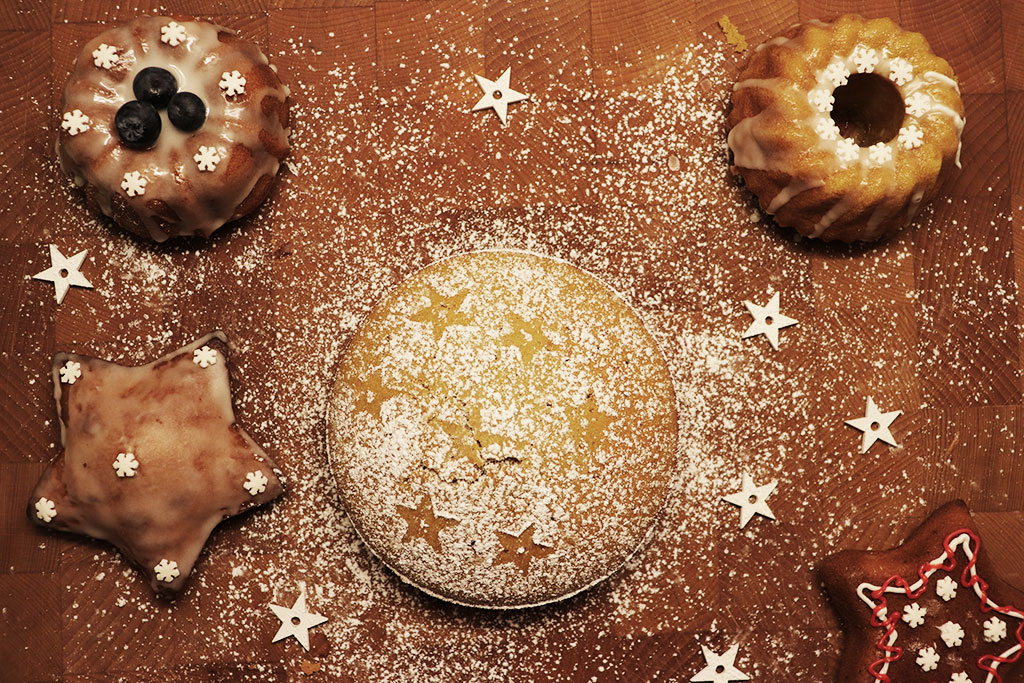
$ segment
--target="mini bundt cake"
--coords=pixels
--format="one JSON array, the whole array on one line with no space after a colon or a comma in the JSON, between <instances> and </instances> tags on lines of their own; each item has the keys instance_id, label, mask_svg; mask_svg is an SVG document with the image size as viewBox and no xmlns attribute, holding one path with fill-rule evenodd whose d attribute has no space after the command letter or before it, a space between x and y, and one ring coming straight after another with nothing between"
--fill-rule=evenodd
<instances>
[{"instance_id":1,"label":"mini bundt cake","mask_svg":"<svg viewBox=\"0 0 1024 683\"><path fill-rule=\"evenodd\" d=\"M849 242L874 240L901 229L936 191L940 174L955 161L958 167L964 109L955 77L947 62L933 54L922 34L904 31L889 19L866 20L856 15L845 15L829 25L815 20L792 28L787 33L760 45L735 84L727 126L733 169L758 198L761 206L779 225L791 226L805 236Z\"/></svg>"},{"instance_id":2,"label":"mini bundt cake","mask_svg":"<svg viewBox=\"0 0 1024 683\"><path fill-rule=\"evenodd\" d=\"M524 607L562 599L598 582L619 568L642 544L665 505L676 466L676 406L671 376L657 345L635 312L599 280L561 261L522 252L473 252L438 262L407 279L369 314L344 350L328 417L329 453L345 509L367 546L401 577L429 593L454 602L488 608Z\"/></svg>"},{"instance_id":3,"label":"mini bundt cake","mask_svg":"<svg viewBox=\"0 0 1024 683\"><path fill-rule=\"evenodd\" d=\"M288 153L288 90L258 47L237 37L232 30L205 22L166 17L141 17L130 23L104 32L85 45L65 86L57 151L62 167L85 192L87 202L129 231L159 242L175 236L201 235L207 237L224 224L251 212L265 199L273 184L281 161Z\"/></svg>"}]
</instances>

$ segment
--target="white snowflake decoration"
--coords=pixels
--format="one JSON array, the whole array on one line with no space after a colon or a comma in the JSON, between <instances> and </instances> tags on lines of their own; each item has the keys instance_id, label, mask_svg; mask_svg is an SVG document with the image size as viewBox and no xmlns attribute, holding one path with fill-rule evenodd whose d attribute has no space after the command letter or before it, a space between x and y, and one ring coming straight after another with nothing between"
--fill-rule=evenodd
<instances>
[{"instance_id":1,"label":"white snowflake decoration","mask_svg":"<svg viewBox=\"0 0 1024 683\"><path fill-rule=\"evenodd\" d=\"M815 130L821 139L828 141L834 141L838 140L840 136L840 132L838 127L830 117L822 117L815 126Z\"/></svg>"},{"instance_id":2,"label":"white snowflake decoration","mask_svg":"<svg viewBox=\"0 0 1024 683\"><path fill-rule=\"evenodd\" d=\"M927 613L926 608L920 607L916 602L907 606L903 611L902 620L912 628L916 628L922 624Z\"/></svg>"},{"instance_id":3,"label":"white snowflake decoration","mask_svg":"<svg viewBox=\"0 0 1024 683\"><path fill-rule=\"evenodd\" d=\"M105 44L101 44L91 53L94 59L94 63L97 67L109 70L117 61L117 48L113 46Z\"/></svg>"},{"instance_id":4,"label":"white snowflake decoration","mask_svg":"<svg viewBox=\"0 0 1024 683\"><path fill-rule=\"evenodd\" d=\"M244 87L246 84L246 80L238 70L234 70L230 72L223 72L218 86L225 91L225 96L232 96L244 93Z\"/></svg>"},{"instance_id":5,"label":"white snowflake decoration","mask_svg":"<svg viewBox=\"0 0 1024 683\"><path fill-rule=\"evenodd\" d=\"M906 99L906 110L908 114L915 117L919 117L925 114L931 107L932 101L927 95L921 92L916 92Z\"/></svg>"},{"instance_id":6,"label":"white snowflake decoration","mask_svg":"<svg viewBox=\"0 0 1024 683\"><path fill-rule=\"evenodd\" d=\"M61 383L74 384L82 375L80 363L76 361L68 360L59 370L59 374Z\"/></svg>"},{"instance_id":7,"label":"white snowflake decoration","mask_svg":"<svg viewBox=\"0 0 1024 683\"><path fill-rule=\"evenodd\" d=\"M161 28L161 41L174 47L176 47L187 39L187 34L184 27L174 21L172 21Z\"/></svg>"},{"instance_id":8,"label":"white snowflake decoration","mask_svg":"<svg viewBox=\"0 0 1024 683\"><path fill-rule=\"evenodd\" d=\"M65 130L72 136L89 130L91 121L90 118L77 108L72 111L64 113L61 127Z\"/></svg>"},{"instance_id":9,"label":"white snowflake decoration","mask_svg":"<svg viewBox=\"0 0 1024 683\"><path fill-rule=\"evenodd\" d=\"M923 132L915 124L911 124L900 129L898 138L898 142L906 149L912 149L920 147L923 141Z\"/></svg>"},{"instance_id":10,"label":"white snowflake decoration","mask_svg":"<svg viewBox=\"0 0 1024 683\"><path fill-rule=\"evenodd\" d=\"M1007 635L1007 628L1006 623L997 617L994 616L984 623L984 638L986 642L994 643L1003 640Z\"/></svg>"},{"instance_id":11,"label":"white snowflake decoration","mask_svg":"<svg viewBox=\"0 0 1024 683\"><path fill-rule=\"evenodd\" d=\"M137 469L140 464L132 452L123 452L118 454L113 464L116 473L119 478L130 477L134 477Z\"/></svg>"},{"instance_id":12,"label":"white snowflake decoration","mask_svg":"<svg viewBox=\"0 0 1024 683\"><path fill-rule=\"evenodd\" d=\"M850 163L860 159L860 147L852 140L848 138L843 138L838 144L836 152L840 161L844 163Z\"/></svg>"},{"instance_id":13,"label":"white snowflake decoration","mask_svg":"<svg viewBox=\"0 0 1024 683\"><path fill-rule=\"evenodd\" d=\"M965 633L961 626L954 622L948 621L939 627L940 636L947 647L953 648L962 644Z\"/></svg>"},{"instance_id":14,"label":"white snowflake decoration","mask_svg":"<svg viewBox=\"0 0 1024 683\"><path fill-rule=\"evenodd\" d=\"M193 362L204 369L217 363L217 352L210 347L205 345L198 349L194 350L193 355Z\"/></svg>"},{"instance_id":15,"label":"white snowflake decoration","mask_svg":"<svg viewBox=\"0 0 1024 683\"><path fill-rule=\"evenodd\" d=\"M873 71L879 60L879 56L876 50L862 46L858 46L853 53L852 58L859 73L869 73Z\"/></svg>"},{"instance_id":16,"label":"white snowflake decoration","mask_svg":"<svg viewBox=\"0 0 1024 683\"><path fill-rule=\"evenodd\" d=\"M56 515L55 503L45 497L41 497L35 504L36 516L45 523L49 523Z\"/></svg>"},{"instance_id":17,"label":"white snowflake decoration","mask_svg":"<svg viewBox=\"0 0 1024 683\"><path fill-rule=\"evenodd\" d=\"M809 99L812 105L821 113L828 113L832 111L835 101L834 95L824 88L815 88L809 92Z\"/></svg>"},{"instance_id":18,"label":"white snowflake decoration","mask_svg":"<svg viewBox=\"0 0 1024 683\"><path fill-rule=\"evenodd\" d=\"M824 76L832 83L834 87L839 87L847 84L849 78L850 72L844 59L834 58L824 71Z\"/></svg>"},{"instance_id":19,"label":"white snowflake decoration","mask_svg":"<svg viewBox=\"0 0 1024 683\"><path fill-rule=\"evenodd\" d=\"M154 569L157 580L169 583L180 575L179 569L176 561L170 561L162 558L160 562Z\"/></svg>"},{"instance_id":20,"label":"white snowflake decoration","mask_svg":"<svg viewBox=\"0 0 1024 683\"><path fill-rule=\"evenodd\" d=\"M929 647L919 650L916 662L924 672L932 671L936 669L940 661L940 657L933 647Z\"/></svg>"},{"instance_id":21,"label":"white snowflake decoration","mask_svg":"<svg viewBox=\"0 0 1024 683\"><path fill-rule=\"evenodd\" d=\"M879 165L890 162L892 159L892 149L885 143L879 142L868 147L868 156L872 164Z\"/></svg>"},{"instance_id":22,"label":"white snowflake decoration","mask_svg":"<svg viewBox=\"0 0 1024 683\"><path fill-rule=\"evenodd\" d=\"M890 71L889 78L899 86L903 86L913 78L913 68L910 62L901 58L893 58L889 64Z\"/></svg>"},{"instance_id":23,"label":"white snowflake decoration","mask_svg":"<svg viewBox=\"0 0 1024 683\"><path fill-rule=\"evenodd\" d=\"M249 493L252 497L265 491L268 481L267 477L260 471L256 471L247 473L245 482L243 486Z\"/></svg>"},{"instance_id":24,"label":"white snowflake decoration","mask_svg":"<svg viewBox=\"0 0 1024 683\"><path fill-rule=\"evenodd\" d=\"M129 197L140 196L145 193L145 188L149 181L140 174L137 170L125 173L121 185L121 187Z\"/></svg>"},{"instance_id":25,"label":"white snowflake decoration","mask_svg":"<svg viewBox=\"0 0 1024 683\"><path fill-rule=\"evenodd\" d=\"M197 165L200 171L214 171L221 158L217 148L209 146L200 146L198 151L193 158Z\"/></svg>"},{"instance_id":26,"label":"white snowflake decoration","mask_svg":"<svg viewBox=\"0 0 1024 683\"><path fill-rule=\"evenodd\" d=\"M966 672L960 672L958 673L954 673L950 679L949 683L973 683Z\"/></svg>"},{"instance_id":27,"label":"white snowflake decoration","mask_svg":"<svg viewBox=\"0 0 1024 683\"><path fill-rule=\"evenodd\" d=\"M951 577L947 576L936 582L936 594L945 601L949 601L955 598L957 593L957 584Z\"/></svg>"}]
</instances>

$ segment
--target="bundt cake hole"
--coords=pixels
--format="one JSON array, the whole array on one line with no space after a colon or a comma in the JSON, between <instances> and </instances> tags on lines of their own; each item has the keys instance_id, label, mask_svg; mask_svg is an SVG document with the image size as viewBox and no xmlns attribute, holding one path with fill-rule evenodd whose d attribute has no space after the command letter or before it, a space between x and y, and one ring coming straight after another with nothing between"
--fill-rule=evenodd
<instances>
[{"instance_id":1,"label":"bundt cake hole","mask_svg":"<svg viewBox=\"0 0 1024 683\"><path fill-rule=\"evenodd\" d=\"M888 142L897 136L903 121L905 105L901 93L890 80L875 73L858 73L850 76L847 83L833 90L834 104L831 116L843 136L852 139L861 147L867 147L880 142Z\"/></svg>"}]
</instances>

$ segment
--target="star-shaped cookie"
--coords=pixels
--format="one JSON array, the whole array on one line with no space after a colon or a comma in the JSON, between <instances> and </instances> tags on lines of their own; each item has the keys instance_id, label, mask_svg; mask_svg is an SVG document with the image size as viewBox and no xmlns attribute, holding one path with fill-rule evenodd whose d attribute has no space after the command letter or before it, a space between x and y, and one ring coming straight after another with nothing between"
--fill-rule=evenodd
<instances>
[{"instance_id":1,"label":"star-shaped cookie","mask_svg":"<svg viewBox=\"0 0 1024 683\"><path fill-rule=\"evenodd\" d=\"M965 680L986 683L1018 680L1009 676L1022 673L1024 647L1024 593L993 576L985 556L986 551L965 503L956 500L939 508L898 547L884 551L844 550L826 559L820 569L824 585L846 629L845 649L839 666L838 683L926 683ZM998 539L994 542L1011 543L1018 539Z\"/></svg>"},{"instance_id":2,"label":"star-shaped cookie","mask_svg":"<svg viewBox=\"0 0 1024 683\"><path fill-rule=\"evenodd\" d=\"M227 364L227 338L217 331L150 364L133 367L70 353L57 353L52 367L63 450L43 474L28 503L29 518L42 526L78 533L111 542L143 569L155 591L164 595L181 591L211 531L222 519L278 497L283 491L276 464L234 420Z\"/></svg>"}]
</instances>

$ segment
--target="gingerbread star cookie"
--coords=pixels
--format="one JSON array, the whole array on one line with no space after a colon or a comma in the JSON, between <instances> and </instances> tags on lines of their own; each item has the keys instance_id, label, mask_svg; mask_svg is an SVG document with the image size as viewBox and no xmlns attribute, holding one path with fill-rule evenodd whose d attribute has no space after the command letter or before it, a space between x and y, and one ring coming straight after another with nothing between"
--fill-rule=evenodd
<instances>
[{"instance_id":1,"label":"gingerbread star cookie","mask_svg":"<svg viewBox=\"0 0 1024 683\"><path fill-rule=\"evenodd\" d=\"M41 526L78 533L111 542L143 569L158 594L174 594L182 589L211 531L221 520L278 497L283 491L276 464L235 421L229 384L226 335L216 331L150 364L134 367L68 353L58 353L53 360L53 377L63 451L49 466L34 489L27 508L30 518Z\"/></svg>"},{"instance_id":2,"label":"gingerbread star cookie","mask_svg":"<svg viewBox=\"0 0 1024 683\"><path fill-rule=\"evenodd\" d=\"M985 549L965 503L956 499L938 509L898 547L885 551L844 550L824 560L820 571L826 589L846 629L846 641L837 679L838 683L1003 683L1022 673L1024 657L1024 593L993 576L985 558Z\"/></svg>"}]
</instances>

